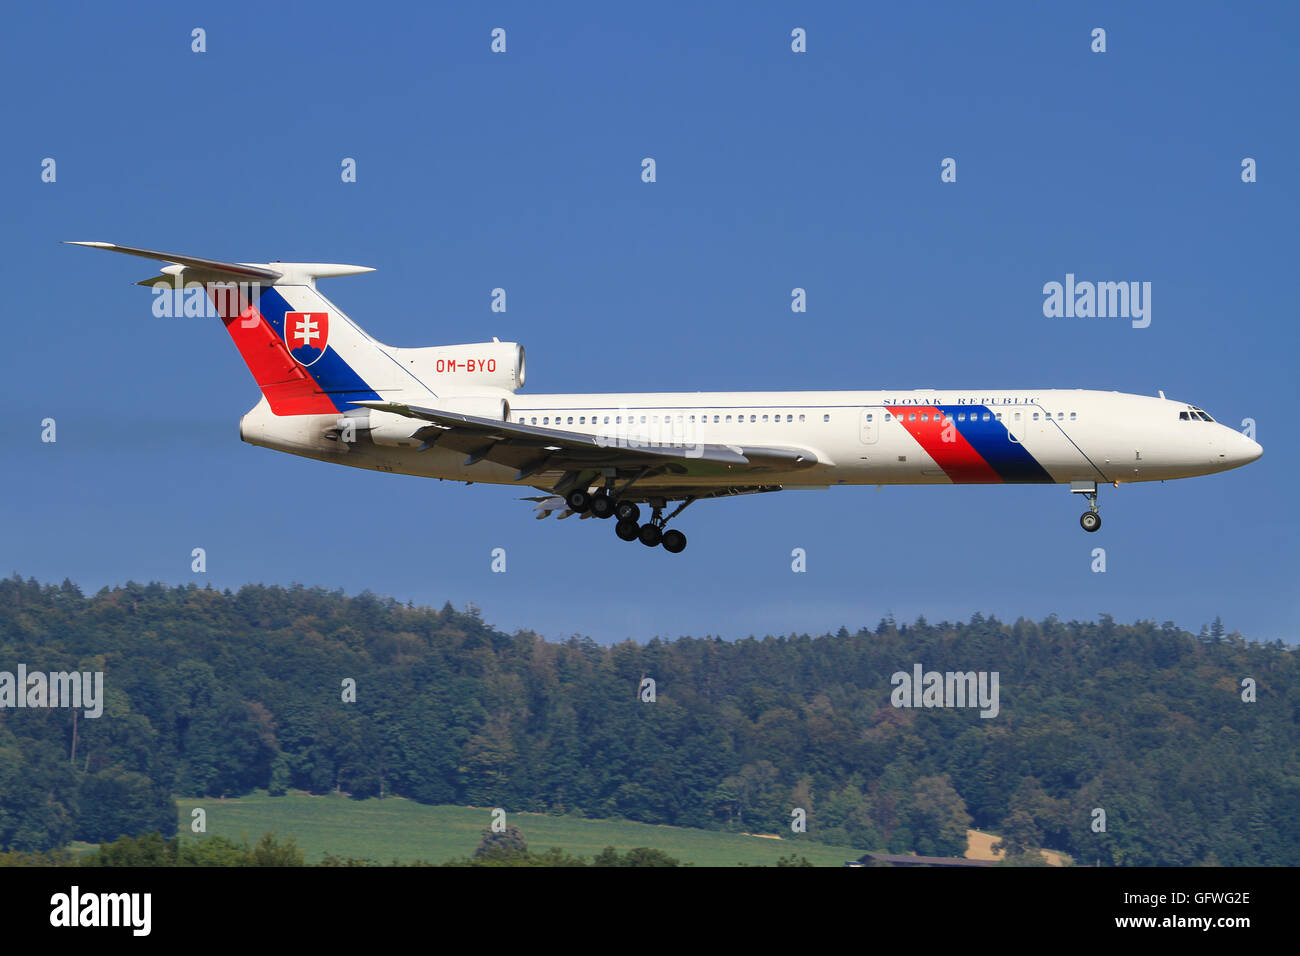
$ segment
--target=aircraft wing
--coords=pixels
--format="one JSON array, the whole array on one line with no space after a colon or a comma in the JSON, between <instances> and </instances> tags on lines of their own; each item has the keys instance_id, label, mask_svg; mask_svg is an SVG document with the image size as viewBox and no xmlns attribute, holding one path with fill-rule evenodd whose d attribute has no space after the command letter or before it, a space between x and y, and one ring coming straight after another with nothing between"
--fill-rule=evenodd
<instances>
[{"instance_id":1,"label":"aircraft wing","mask_svg":"<svg viewBox=\"0 0 1300 956\"><path fill-rule=\"evenodd\" d=\"M680 443L645 443L485 418L398 403L358 402L353 404L410 418L428 427L412 431L425 442L421 448L436 447L466 452L468 464L486 460L518 469L517 481L545 472L581 472L611 468L621 473L689 475L744 475L752 473L799 470L817 465L818 458L809 448Z\"/></svg>"}]
</instances>

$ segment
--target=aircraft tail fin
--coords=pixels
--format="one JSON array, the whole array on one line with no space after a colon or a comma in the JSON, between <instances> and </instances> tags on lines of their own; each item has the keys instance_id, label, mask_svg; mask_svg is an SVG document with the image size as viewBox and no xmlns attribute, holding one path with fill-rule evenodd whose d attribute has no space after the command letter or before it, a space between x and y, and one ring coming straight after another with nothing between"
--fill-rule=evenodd
<instances>
[{"instance_id":1,"label":"aircraft tail fin","mask_svg":"<svg viewBox=\"0 0 1300 956\"><path fill-rule=\"evenodd\" d=\"M371 338L316 289L317 278L362 274L374 270L369 267L329 263L235 263L98 242L69 243L167 262L160 275L138 284L153 286L156 296L169 296L185 304L167 315L214 315L221 319L275 415L336 414L356 409L355 402L381 400L374 387L391 374L392 362L381 343Z\"/></svg>"}]
</instances>

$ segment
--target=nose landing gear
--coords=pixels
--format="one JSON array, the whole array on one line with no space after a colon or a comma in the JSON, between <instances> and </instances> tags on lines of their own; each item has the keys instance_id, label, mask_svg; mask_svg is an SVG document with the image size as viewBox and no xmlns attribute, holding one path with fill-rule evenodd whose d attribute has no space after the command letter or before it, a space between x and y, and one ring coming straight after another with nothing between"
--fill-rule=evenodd
<instances>
[{"instance_id":1,"label":"nose landing gear","mask_svg":"<svg viewBox=\"0 0 1300 956\"><path fill-rule=\"evenodd\" d=\"M1102 522L1098 507L1098 496L1096 482L1082 481L1070 482L1070 489L1072 493L1085 495L1089 503L1089 509L1080 518L1080 525L1087 532L1092 533L1100 529Z\"/></svg>"}]
</instances>

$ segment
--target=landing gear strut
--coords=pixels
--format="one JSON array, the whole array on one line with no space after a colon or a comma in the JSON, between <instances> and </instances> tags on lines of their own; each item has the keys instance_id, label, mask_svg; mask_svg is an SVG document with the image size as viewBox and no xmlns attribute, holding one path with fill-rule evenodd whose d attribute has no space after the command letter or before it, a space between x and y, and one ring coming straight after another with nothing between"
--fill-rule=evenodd
<instances>
[{"instance_id":1,"label":"landing gear strut","mask_svg":"<svg viewBox=\"0 0 1300 956\"><path fill-rule=\"evenodd\" d=\"M617 486L615 468L603 469L604 486L592 491L587 483L572 488L563 495L568 509L577 514L604 519L615 517L615 534L622 540L631 542L638 540L648 547L663 546L669 553L680 553L686 548L687 536L677 529L667 529L668 523L696 500L695 496L687 496L667 517L663 514L668 502L664 497L651 497L647 499L653 514L647 523L641 524L641 508L635 502L621 498L631 486L646 475L651 469L645 468L621 485Z\"/></svg>"},{"instance_id":2,"label":"landing gear strut","mask_svg":"<svg viewBox=\"0 0 1300 956\"><path fill-rule=\"evenodd\" d=\"M638 540L647 547L661 546L670 553L680 553L685 549L687 541L685 534L676 529L666 529L667 523L694 501L694 497L689 497L665 518L663 512L667 502L661 498L650 499L649 503L652 509L652 516L648 522L638 525L641 509L632 502L618 502L615 506L615 512L620 518L615 528L616 536L625 541Z\"/></svg>"},{"instance_id":3,"label":"landing gear strut","mask_svg":"<svg viewBox=\"0 0 1300 956\"><path fill-rule=\"evenodd\" d=\"M1089 509L1080 518L1080 525L1087 532L1092 533L1100 529L1102 522L1098 509L1098 499L1097 486L1095 482L1071 482L1070 489L1072 493L1085 495L1089 503Z\"/></svg>"}]
</instances>

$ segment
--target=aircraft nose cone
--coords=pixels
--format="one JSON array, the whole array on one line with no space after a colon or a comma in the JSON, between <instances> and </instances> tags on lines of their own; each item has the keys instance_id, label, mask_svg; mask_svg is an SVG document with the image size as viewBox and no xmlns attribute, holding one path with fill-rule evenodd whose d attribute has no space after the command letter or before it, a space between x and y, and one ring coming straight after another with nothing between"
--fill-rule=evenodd
<instances>
[{"instance_id":1,"label":"aircraft nose cone","mask_svg":"<svg viewBox=\"0 0 1300 956\"><path fill-rule=\"evenodd\" d=\"M1235 467L1247 464L1260 458L1262 454L1262 447L1254 440L1239 432L1229 429L1232 433L1232 437L1226 444L1225 452L1226 464L1230 467Z\"/></svg>"}]
</instances>

